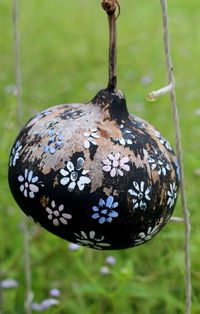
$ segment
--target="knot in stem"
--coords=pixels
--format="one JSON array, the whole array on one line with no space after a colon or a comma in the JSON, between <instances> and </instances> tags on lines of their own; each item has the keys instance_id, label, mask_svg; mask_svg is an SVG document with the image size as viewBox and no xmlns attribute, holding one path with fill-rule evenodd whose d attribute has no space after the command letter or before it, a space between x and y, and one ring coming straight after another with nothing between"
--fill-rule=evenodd
<instances>
[{"instance_id":1,"label":"knot in stem","mask_svg":"<svg viewBox=\"0 0 200 314\"><path fill-rule=\"evenodd\" d=\"M107 14L111 15L116 11L117 7L118 7L117 2L116 0L102 0L102 7L107 13Z\"/></svg>"}]
</instances>

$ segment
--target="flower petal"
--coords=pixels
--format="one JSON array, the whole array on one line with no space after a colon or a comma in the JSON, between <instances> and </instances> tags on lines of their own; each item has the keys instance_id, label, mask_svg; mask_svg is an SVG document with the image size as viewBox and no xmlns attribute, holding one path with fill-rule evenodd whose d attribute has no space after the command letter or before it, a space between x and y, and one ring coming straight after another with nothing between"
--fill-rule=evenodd
<instances>
[{"instance_id":1,"label":"flower petal","mask_svg":"<svg viewBox=\"0 0 200 314\"><path fill-rule=\"evenodd\" d=\"M92 181L91 180L90 178L85 176L81 176L79 179L78 184L80 182L82 184L88 184Z\"/></svg>"},{"instance_id":2,"label":"flower petal","mask_svg":"<svg viewBox=\"0 0 200 314\"><path fill-rule=\"evenodd\" d=\"M106 203L106 207L111 208L112 204L113 204L113 200L114 200L113 196L108 196L110 197L107 197Z\"/></svg>"},{"instance_id":3,"label":"flower petal","mask_svg":"<svg viewBox=\"0 0 200 314\"><path fill-rule=\"evenodd\" d=\"M110 176L113 177L116 175L116 168L112 168L111 173L110 171Z\"/></svg>"},{"instance_id":4,"label":"flower petal","mask_svg":"<svg viewBox=\"0 0 200 314\"><path fill-rule=\"evenodd\" d=\"M25 185L20 185L20 191L23 192L25 187L23 186Z\"/></svg>"},{"instance_id":5,"label":"flower petal","mask_svg":"<svg viewBox=\"0 0 200 314\"><path fill-rule=\"evenodd\" d=\"M108 155L108 157L110 160L114 160L114 155L112 153Z\"/></svg>"},{"instance_id":6,"label":"flower petal","mask_svg":"<svg viewBox=\"0 0 200 314\"><path fill-rule=\"evenodd\" d=\"M47 213L52 214L54 212L48 207L46 207L46 209Z\"/></svg>"},{"instance_id":7,"label":"flower petal","mask_svg":"<svg viewBox=\"0 0 200 314\"><path fill-rule=\"evenodd\" d=\"M144 192L144 181L141 181L140 186L141 193L142 192Z\"/></svg>"},{"instance_id":8,"label":"flower petal","mask_svg":"<svg viewBox=\"0 0 200 314\"><path fill-rule=\"evenodd\" d=\"M121 169L123 169L127 171L130 171L130 166L128 165L122 164L120 165Z\"/></svg>"},{"instance_id":9,"label":"flower petal","mask_svg":"<svg viewBox=\"0 0 200 314\"><path fill-rule=\"evenodd\" d=\"M114 208L118 207L119 203L117 202L113 203L114 204L110 207L112 208Z\"/></svg>"},{"instance_id":10,"label":"flower petal","mask_svg":"<svg viewBox=\"0 0 200 314\"><path fill-rule=\"evenodd\" d=\"M110 166L111 165L111 161L108 159L102 161L104 165L109 165Z\"/></svg>"},{"instance_id":11,"label":"flower petal","mask_svg":"<svg viewBox=\"0 0 200 314\"><path fill-rule=\"evenodd\" d=\"M114 155L114 159L115 161L119 160L121 154L119 152Z\"/></svg>"},{"instance_id":12,"label":"flower petal","mask_svg":"<svg viewBox=\"0 0 200 314\"><path fill-rule=\"evenodd\" d=\"M80 156L77 160L77 162L76 169L79 170L83 167L84 161L85 160L81 157Z\"/></svg>"},{"instance_id":13,"label":"flower petal","mask_svg":"<svg viewBox=\"0 0 200 314\"><path fill-rule=\"evenodd\" d=\"M66 178L62 178L60 181L61 184L64 185L69 184L67 183L71 180L70 179L65 177Z\"/></svg>"},{"instance_id":14,"label":"flower petal","mask_svg":"<svg viewBox=\"0 0 200 314\"><path fill-rule=\"evenodd\" d=\"M60 220L60 222L65 225L69 224L68 223L66 219L62 217L58 219Z\"/></svg>"},{"instance_id":15,"label":"flower petal","mask_svg":"<svg viewBox=\"0 0 200 314\"><path fill-rule=\"evenodd\" d=\"M110 172L111 168L111 166L104 166L102 169L107 172Z\"/></svg>"},{"instance_id":16,"label":"flower petal","mask_svg":"<svg viewBox=\"0 0 200 314\"><path fill-rule=\"evenodd\" d=\"M59 226L59 220L56 218L53 219L53 223L55 226Z\"/></svg>"},{"instance_id":17,"label":"flower petal","mask_svg":"<svg viewBox=\"0 0 200 314\"><path fill-rule=\"evenodd\" d=\"M99 218L101 216L97 213L96 213L92 215L92 218L95 219Z\"/></svg>"},{"instance_id":18,"label":"flower petal","mask_svg":"<svg viewBox=\"0 0 200 314\"><path fill-rule=\"evenodd\" d=\"M140 191L138 183L135 181L133 181L133 184L136 190L139 191Z\"/></svg>"},{"instance_id":19,"label":"flower petal","mask_svg":"<svg viewBox=\"0 0 200 314\"><path fill-rule=\"evenodd\" d=\"M99 206L103 207L105 205L105 201L101 198L99 201Z\"/></svg>"},{"instance_id":20,"label":"flower petal","mask_svg":"<svg viewBox=\"0 0 200 314\"><path fill-rule=\"evenodd\" d=\"M92 209L93 211L98 212L99 210L99 208L95 206L93 206Z\"/></svg>"},{"instance_id":21,"label":"flower petal","mask_svg":"<svg viewBox=\"0 0 200 314\"><path fill-rule=\"evenodd\" d=\"M34 183L38 181L38 176L36 176L32 178L31 182Z\"/></svg>"},{"instance_id":22,"label":"flower petal","mask_svg":"<svg viewBox=\"0 0 200 314\"><path fill-rule=\"evenodd\" d=\"M105 243L97 243L96 245L100 246L105 247L111 246L111 244Z\"/></svg>"},{"instance_id":23,"label":"flower petal","mask_svg":"<svg viewBox=\"0 0 200 314\"><path fill-rule=\"evenodd\" d=\"M76 185L76 182L71 182L68 187L69 188L67 188L69 192L73 192L74 189Z\"/></svg>"},{"instance_id":24,"label":"flower petal","mask_svg":"<svg viewBox=\"0 0 200 314\"><path fill-rule=\"evenodd\" d=\"M122 171L119 169L118 168L117 173L121 176L123 176L124 175Z\"/></svg>"},{"instance_id":25,"label":"flower petal","mask_svg":"<svg viewBox=\"0 0 200 314\"><path fill-rule=\"evenodd\" d=\"M63 213L62 216L67 219L71 219L72 217L72 215L71 214Z\"/></svg>"},{"instance_id":26,"label":"flower petal","mask_svg":"<svg viewBox=\"0 0 200 314\"><path fill-rule=\"evenodd\" d=\"M25 178L27 178L28 174L28 169L25 169Z\"/></svg>"},{"instance_id":27,"label":"flower petal","mask_svg":"<svg viewBox=\"0 0 200 314\"><path fill-rule=\"evenodd\" d=\"M68 161L67 164L67 168L70 172L74 171L74 166L72 162L70 161Z\"/></svg>"},{"instance_id":28,"label":"flower petal","mask_svg":"<svg viewBox=\"0 0 200 314\"><path fill-rule=\"evenodd\" d=\"M84 146L87 150L90 146L90 142L87 140L85 140L84 142Z\"/></svg>"},{"instance_id":29,"label":"flower petal","mask_svg":"<svg viewBox=\"0 0 200 314\"><path fill-rule=\"evenodd\" d=\"M102 224L106 221L105 217L101 217L99 220L99 223Z\"/></svg>"},{"instance_id":30,"label":"flower petal","mask_svg":"<svg viewBox=\"0 0 200 314\"><path fill-rule=\"evenodd\" d=\"M62 203L58 208L60 212L63 211L64 207L64 205Z\"/></svg>"},{"instance_id":31,"label":"flower petal","mask_svg":"<svg viewBox=\"0 0 200 314\"><path fill-rule=\"evenodd\" d=\"M95 237L95 231L90 231L89 236L90 239L94 239Z\"/></svg>"},{"instance_id":32,"label":"flower petal","mask_svg":"<svg viewBox=\"0 0 200 314\"><path fill-rule=\"evenodd\" d=\"M64 169L61 169L60 172L63 176L66 176L70 173Z\"/></svg>"},{"instance_id":33,"label":"flower petal","mask_svg":"<svg viewBox=\"0 0 200 314\"><path fill-rule=\"evenodd\" d=\"M50 147L49 150L51 154L54 154L56 151L55 147Z\"/></svg>"},{"instance_id":34,"label":"flower petal","mask_svg":"<svg viewBox=\"0 0 200 314\"><path fill-rule=\"evenodd\" d=\"M105 209L100 212L105 215L106 215L108 211L109 210Z\"/></svg>"},{"instance_id":35,"label":"flower petal","mask_svg":"<svg viewBox=\"0 0 200 314\"><path fill-rule=\"evenodd\" d=\"M32 178L33 172L33 171L31 170L28 175L28 180L30 183Z\"/></svg>"},{"instance_id":36,"label":"flower petal","mask_svg":"<svg viewBox=\"0 0 200 314\"><path fill-rule=\"evenodd\" d=\"M126 143L124 139L124 138L121 137L119 140L119 142L121 145L125 145Z\"/></svg>"},{"instance_id":37,"label":"flower petal","mask_svg":"<svg viewBox=\"0 0 200 314\"><path fill-rule=\"evenodd\" d=\"M34 198L34 196L35 196L33 192L31 192L33 191L29 192L29 196L30 198Z\"/></svg>"},{"instance_id":38,"label":"flower petal","mask_svg":"<svg viewBox=\"0 0 200 314\"><path fill-rule=\"evenodd\" d=\"M20 182L23 182L24 181L24 177L20 175L18 178L19 183Z\"/></svg>"},{"instance_id":39,"label":"flower petal","mask_svg":"<svg viewBox=\"0 0 200 314\"><path fill-rule=\"evenodd\" d=\"M31 185L30 183L29 188L32 192L36 193L40 190L39 189L36 185L32 184Z\"/></svg>"},{"instance_id":40,"label":"flower petal","mask_svg":"<svg viewBox=\"0 0 200 314\"><path fill-rule=\"evenodd\" d=\"M127 156L123 157L120 161L120 164L123 164L129 162L129 158Z\"/></svg>"},{"instance_id":41,"label":"flower petal","mask_svg":"<svg viewBox=\"0 0 200 314\"><path fill-rule=\"evenodd\" d=\"M113 218L118 217L119 213L118 215L118 212L111 210L109 214L108 215L108 216Z\"/></svg>"}]
</instances>

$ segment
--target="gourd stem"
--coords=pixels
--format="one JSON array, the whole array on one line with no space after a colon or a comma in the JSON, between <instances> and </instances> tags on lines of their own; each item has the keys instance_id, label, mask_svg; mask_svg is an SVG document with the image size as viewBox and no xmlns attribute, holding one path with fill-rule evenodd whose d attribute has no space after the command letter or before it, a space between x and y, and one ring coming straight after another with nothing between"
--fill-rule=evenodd
<instances>
[{"instance_id":1,"label":"gourd stem","mask_svg":"<svg viewBox=\"0 0 200 314\"><path fill-rule=\"evenodd\" d=\"M113 14L108 14L109 28L109 58L108 62L109 66L109 74L108 89L112 89L112 90L116 88L117 80L116 70L117 54L116 35L116 21L115 12L111 13Z\"/></svg>"},{"instance_id":2,"label":"gourd stem","mask_svg":"<svg viewBox=\"0 0 200 314\"><path fill-rule=\"evenodd\" d=\"M116 88L117 80L116 71L117 51L116 25L116 21L120 13L120 8L119 4L117 0L102 0L102 5L103 9L107 12L109 25L109 58L108 63L109 65L108 70L109 74L108 89L113 90ZM117 18L115 14L116 9L118 9L118 13Z\"/></svg>"}]
</instances>

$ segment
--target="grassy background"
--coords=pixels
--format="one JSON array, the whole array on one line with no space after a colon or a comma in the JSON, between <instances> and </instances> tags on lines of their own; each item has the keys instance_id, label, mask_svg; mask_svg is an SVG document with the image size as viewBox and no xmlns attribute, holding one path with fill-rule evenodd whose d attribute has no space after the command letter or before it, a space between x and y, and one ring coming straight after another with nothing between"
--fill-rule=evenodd
<instances>
[{"instance_id":1,"label":"grassy background","mask_svg":"<svg viewBox=\"0 0 200 314\"><path fill-rule=\"evenodd\" d=\"M47 298L49 289L56 287L61 290L60 304L46 311L46 313L81 314L133 314L175 314L184 313L184 253L183 249L184 231L183 225L169 223L157 238L144 245L124 251L101 252L83 248L75 252L69 250L68 243L35 226L32 222L28 222L29 229L34 301L39 302ZM106 17L100 6L100 0L78 0L74 1L58 0L30 0L24 1L20 0L21 61L23 88L23 123L39 111L57 104L71 102L85 102L91 99L99 89L107 85L107 24ZM177 95L181 124L183 149L189 207L191 211L191 247L193 298L192 314L200 314L200 291L199 287L200 273L200 220L199 216L200 192L200 177L194 174L195 169L200 168L200 115L196 114L196 109L200 107L200 95L199 90L200 74L199 67L200 45L199 13L196 0L169 0L170 26L172 54L177 84ZM170 141L174 145L173 127L170 104L168 95L162 97L154 103L146 103L145 94L166 84L166 71L163 50L160 6L158 1L120 0L122 12L118 22L118 87L125 93L130 111L154 124ZM0 150L0 279L13 278L19 281L18 289L1 290L2 312L6 314L24 313L25 287L22 214L13 200L7 184L7 167L9 150L17 134L16 107L16 98L10 90L15 84L13 54L11 1L0 0ZM112 254L117 260L116 264L110 267L110 274L104 276L100 272L100 267L105 265L105 258ZM152 78L150 84L142 85L141 78L146 75ZM182 215L179 199L175 212L176 216Z\"/></svg>"}]
</instances>

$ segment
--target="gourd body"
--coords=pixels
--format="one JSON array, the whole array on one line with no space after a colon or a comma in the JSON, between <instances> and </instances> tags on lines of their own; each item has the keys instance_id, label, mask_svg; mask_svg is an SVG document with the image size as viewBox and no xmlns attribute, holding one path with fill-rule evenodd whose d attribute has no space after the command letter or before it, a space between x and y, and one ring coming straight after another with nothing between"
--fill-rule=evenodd
<instances>
[{"instance_id":1,"label":"gourd body","mask_svg":"<svg viewBox=\"0 0 200 314\"><path fill-rule=\"evenodd\" d=\"M58 236L75 243L97 249L123 249L141 244L155 236L168 221L172 214L177 198L179 182L179 170L177 160L170 145L154 127L145 121L128 113L124 96L120 91L104 89L100 91L92 101L86 104L66 104L50 108L40 113L30 120L20 133L15 142L11 151L9 170L9 182L12 193L18 204L24 212L43 227Z\"/></svg>"}]
</instances>

